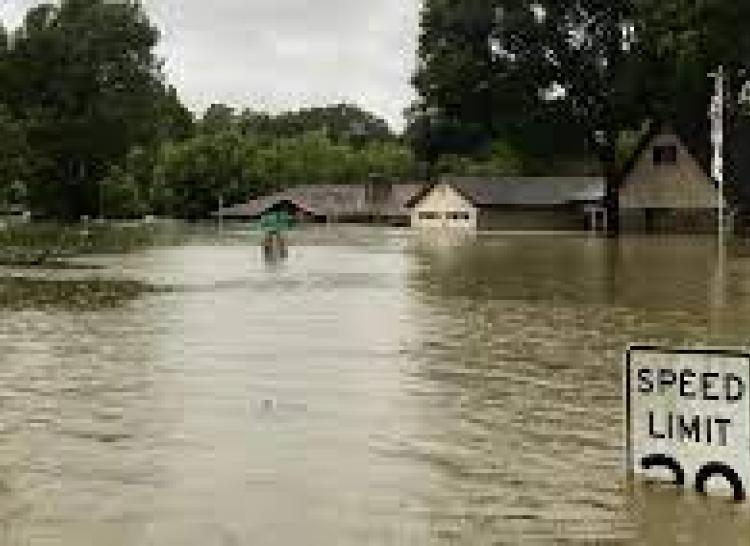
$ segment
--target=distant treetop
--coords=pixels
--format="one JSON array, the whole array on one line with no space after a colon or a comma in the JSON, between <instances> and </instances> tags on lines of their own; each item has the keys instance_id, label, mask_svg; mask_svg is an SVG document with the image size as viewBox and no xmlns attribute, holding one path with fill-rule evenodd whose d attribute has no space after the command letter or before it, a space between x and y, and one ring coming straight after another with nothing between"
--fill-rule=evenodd
<instances>
[{"instance_id":1,"label":"distant treetop","mask_svg":"<svg viewBox=\"0 0 750 546\"><path fill-rule=\"evenodd\" d=\"M395 136L385 120L355 105L341 104L319 107L312 107L275 115L248 109L238 112L224 104L213 104L207 110L200 122L201 131L210 133L230 129L237 129L247 136L270 137L292 137L311 132L323 131L334 142L346 142L356 145L362 145L368 142L394 140Z\"/></svg>"}]
</instances>

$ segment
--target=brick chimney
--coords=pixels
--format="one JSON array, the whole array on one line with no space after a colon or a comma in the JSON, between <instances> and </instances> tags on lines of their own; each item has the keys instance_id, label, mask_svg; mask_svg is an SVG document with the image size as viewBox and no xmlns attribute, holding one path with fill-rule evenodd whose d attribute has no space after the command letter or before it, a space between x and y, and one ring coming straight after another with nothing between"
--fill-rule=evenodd
<instances>
[{"instance_id":1,"label":"brick chimney","mask_svg":"<svg viewBox=\"0 0 750 546\"><path fill-rule=\"evenodd\" d=\"M381 175L371 174L368 178L365 195L367 206L377 211L381 210L391 202L393 186L391 182L385 177Z\"/></svg>"}]
</instances>

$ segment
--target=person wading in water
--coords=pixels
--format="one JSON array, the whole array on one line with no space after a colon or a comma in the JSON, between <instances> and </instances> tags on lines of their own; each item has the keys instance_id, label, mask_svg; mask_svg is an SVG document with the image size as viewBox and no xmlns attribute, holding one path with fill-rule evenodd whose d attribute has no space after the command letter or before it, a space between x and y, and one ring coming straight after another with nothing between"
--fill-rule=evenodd
<instances>
[{"instance_id":1,"label":"person wading in water","mask_svg":"<svg viewBox=\"0 0 750 546\"><path fill-rule=\"evenodd\" d=\"M276 230L266 232L262 243L265 260L273 262L287 258L288 254L285 240L281 232Z\"/></svg>"},{"instance_id":2,"label":"person wading in water","mask_svg":"<svg viewBox=\"0 0 750 546\"><path fill-rule=\"evenodd\" d=\"M282 231L291 227L291 219L286 211L276 211L268 214L261 219L261 226L265 232L262 243L264 256L267 262L276 262L287 258L288 254L286 242Z\"/></svg>"}]
</instances>

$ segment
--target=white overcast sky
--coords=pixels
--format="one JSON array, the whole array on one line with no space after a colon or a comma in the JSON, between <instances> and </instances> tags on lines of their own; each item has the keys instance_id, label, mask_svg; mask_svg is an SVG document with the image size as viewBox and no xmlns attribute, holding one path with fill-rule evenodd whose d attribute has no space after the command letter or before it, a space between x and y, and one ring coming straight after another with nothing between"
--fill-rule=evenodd
<instances>
[{"instance_id":1,"label":"white overcast sky","mask_svg":"<svg viewBox=\"0 0 750 546\"><path fill-rule=\"evenodd\" d=\"M200 112L213 102L221 102L237 107L277 112L306 106L345 102L357 104L385 118L398 130L403 126L402 112L415 95L408 82L415 63L419 9L419 0L142 0L162 35L160 49L169 81L175 85L185 103L195 112ZM16 27L29 6L40 3L34 0L0 0L0 18L7 27Z\"/></svg>"}]
</instances>

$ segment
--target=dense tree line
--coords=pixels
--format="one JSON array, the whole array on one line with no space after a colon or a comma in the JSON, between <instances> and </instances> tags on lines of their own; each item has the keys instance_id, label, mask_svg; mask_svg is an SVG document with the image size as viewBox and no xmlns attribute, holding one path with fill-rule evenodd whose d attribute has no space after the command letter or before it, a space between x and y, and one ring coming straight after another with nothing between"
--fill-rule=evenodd
<instances>
[{"instance_id":1,"label":"dense tree line","mask_svg":"<svg viewBox=\"0 0 750 546\"><path fill-rule=\"evenodd\" d=\"M0 31L0 204L21 203L41 215L71 219L81 215L132 216L151 213L200 218L215 208L220 196L228 203L298 183L362 181L374 172L396 180L442 174L563 174L601 172L608 177L610 190L616 185L620 162L648 121L704 120L712 85L706 74L721 63L729 76L730 127L736 111L736 98L750 71L750 35L743 26L750 18L750 4L741 0L460 0L427 0L423 2L418 66L413 81L420 97L407 112L408 124L404 136L395 136L384 121L350 104L275 114L214 105L198 120L187 110L163 75L161 61L154 52L160 36L136 0L64 0L31 8L19 28ZM615 209L615 193L610 191L610 205Z\"/></svg>"},{"instance_id":2,"label":"dense tree line","mask_svg":"<svg viewBox=\"0 0 750 546\"><path fill-rule=\"evenodd\" d=\"M152 156L140 147L132 150L123 166L116 166L103 182L105 213L135 215L147 212L180 217L199 218L216 209L220 198L226 203L234 203L300 184L323 183L354 183L366 181L370 174L376 173L394 181L411 179L417 170L411 151L394 139L375 141L356 147L347 142L335 142L323 131L307 131L293 137L273 137L249 136L234 128L222 130L207 132L198 131L193 137L178 141L164 141Z\"/></svg>"},{"instance_id":3,"label":"dense tree line","mask_svg":"<svg viewBox=\"0 0 750 546\"><path fill-rule=\"evenodd\" d=\"M445 153L484 154L497 140L513 146L527 169L536 169L540 157L555 171L556 159L593 157L609 181L610 207L616 208L614 187L618 176L618 151L648 122L705 121L712 84L706 74L722 64L730 78L730 111L750 69L750 35L745 27L750 18L750 4L744 0L530 0L425 0L422 10L419 63L414 79L420 98L410 111L409 135L421 157L434 161Z\"/></svg>"},{"instance_id":4,"label":"dense tree line","mask_svg":"<svg viewBox=\"0 0 750 546\"><path fill-rule=\"evenodd\" d=\"M0 29L0 185L0 205L17 204L28 206L37 215L66 219L88 216L138 216L150 213L199 218L214 210L220 197L229 203L298 183L363 181L373 172L395 180L415 177L418 170L413 154L380 118L348 104L274 115L250 110L236 111L225 105L215 104L198 120L187 110L163 75L161 61L154 53L160 34L148 19L139 1L64 0L31 8L18 29Z\"/></svg>"},{"instance_id":5,"label":"dense tree line","mask_svg":"<svg viewBox=\"0 0 750 546\"><path fill-rule=\"evenodd\" d=\"M18 30L2 33L5 37L0 58L0 104L3 112L0 131L15 134L4 158L5 188L23 183L30 206L55 216L72 217L95 210L98 198L97 181L135 145L152 146L163 131L171 133L186 115L161 77L159 62L153 52L159 33L148 21L138 4L129 2L116 3L88 0L67 0L59 5L43 4L31 9Z\"/></svg>"}]
</instances>

